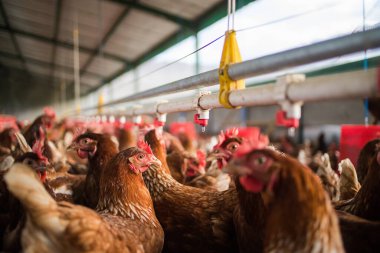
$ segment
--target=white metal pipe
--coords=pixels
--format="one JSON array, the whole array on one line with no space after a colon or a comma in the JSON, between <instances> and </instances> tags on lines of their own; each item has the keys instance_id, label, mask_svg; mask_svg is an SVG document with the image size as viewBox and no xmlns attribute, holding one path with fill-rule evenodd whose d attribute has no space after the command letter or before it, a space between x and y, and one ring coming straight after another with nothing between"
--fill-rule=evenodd
<instances>
[{"instance_id":1,"label":"white metal pipe","mask_svg":"<svg viewBox=\"0 0 380 253\"><path fill-rule=\"evenodd\" d=\"M155 105L152 105L136 108L130 110L129 109L125 115L133 116L134 115L154 114L157 112L156 109L157 104L153 104Z\"/></svg>"},{"instance_id":2,"label":"white metal pipe","mask_svg":"<svg viewBox=\"0 0 380 253\"><path fill-rule=\"evenodd\" d=\"M237 80L273 72L287 68L306 64L368 49L380 47L380 28L373 29L344 36L301 47L243 62L231 65L228 69L228 74L232 79ZM218 69L216 69L173 82L126 97L118 100L112 101L103 106L107 106L134 101L166 94L211 86L219 83ZM91 107L84 110L91 110L95 108Z\"/></svg>"},{"instance_id":3,"label":"white metal pipe","mask_svg":"<svg viewBox=\"0 0 380 253\"><path fill-rule=\"evenodd\" d=\"M380 85L378 82L378 75L376 69L371 69L367 71L358 71L328 75L324 76L307 78L305 82L288 84L287 89L284 89L284 96L291 101L296 102L301 101L306 102L350 98L362 98L376 96L380 95ZM229 96L230 102L233 106L260 106L277 104L280 102L276 96L276 83L272 83L240 90L232 91ZM150 104L134 110L126 110L125 115L129 116L146 114L167 113L190 111L196 111L198 98L193 96L158 104ZM199 100L199 107L204 110L223 107L219 103L218 94L214 94L203 95Z\"/></svg>"},{"instance_id":4,"label":"white metal pipe","mask_svg":"<svg viewBox=\"0 0 380 253\"><path fill-rule=\"evenodd\" d=\"M174 112L178 112L196 110L198 107L198 98L195 96L191 97L189 97L174 101L166 103L159 104L157 107L157 112L161 113L168 112L172 113Z\"/></svg>"},{"instance_id":5,"label":"white metal pipe","mask_svg":"<svg viewBox=\"0 0 380 253\"><path fill-rule=\"evenodd\" d=\"M344 98L364 98L379 95L380 84L378 83L379 73L376 69L371 69L366 71L366 70L344 73L339 74L335 80L328 75L311 78L306 82L289 86L287 95L290 100L295 101L307 101L330 100Z\"/></svg>"},{"instance_id":6,"label":"white metal pipe","mask_svg":"<svg viewBox=\"0 0 380 253\"><path fill-rule=\"evenodd\" d=\"M331 58L343 55L366 50L372 48L380 47L380 28L370 30L356 33L316 43L311 45L293 49L251 60L245 61L244 64L236 64L230 67L228 72L231 77L236 80L251 77L254 75L260 75L280 70L286 68L298 66Z\"/></svg>"}]
</instances>

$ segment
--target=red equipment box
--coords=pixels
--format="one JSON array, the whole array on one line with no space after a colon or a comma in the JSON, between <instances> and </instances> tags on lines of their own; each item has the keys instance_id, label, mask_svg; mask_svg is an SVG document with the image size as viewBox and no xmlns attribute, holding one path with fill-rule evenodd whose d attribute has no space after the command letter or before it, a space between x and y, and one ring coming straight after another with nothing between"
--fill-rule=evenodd
<instances>
[{"instance_id":1,"label":"red equipment box","mask_svg":"<svg viewBox=\"0 0 380 253\"><path fill-rule=\"evenodd\" d=\"M340 148L340 159L349 158L356 167L357 161L360 151L367 142L372 140L376 138L380 138L380 126L351 125L342 125L341 129Z\"/></svg>"},{"instance_id":2,"label":"red equipment box","mask_svg":"<svg viewBox=\"0 0 380 253\"><path fill-rule=\"evenodd\" d=\"M6 115L1 115L0 113L0 132L6 129L7 128L11 128L18 129L16 122L16 118L14 116Z\"/></svg>"}]
</instances>

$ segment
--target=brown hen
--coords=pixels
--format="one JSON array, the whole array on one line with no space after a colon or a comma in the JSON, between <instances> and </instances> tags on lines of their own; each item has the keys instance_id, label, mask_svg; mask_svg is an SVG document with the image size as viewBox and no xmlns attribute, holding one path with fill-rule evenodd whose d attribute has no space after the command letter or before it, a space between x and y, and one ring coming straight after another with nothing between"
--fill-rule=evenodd
<instances>
[{"instance_id":1,"label":"brown hen","mask_svg":"<svg viewBox=\"0 0 380 253\"><path fill-rule=\"evenodd\" d=\"M368 160L369 168L362 168L367 172L364 180L360 189L353 199L346 201L342 203L338 203L335 208L338 210L345 211L362 218L374 221L380 221L380 194L379 196L380 188L380 144L377 144L371 152L374 155Z\"/></svg>"},{"instance_id":2,"label":"brown hen","mask_svg":"<svg viewBox=\"0 0 380 253\"><path fill-rule=\"evenodd\" d=\"M237 204L237 197L235 189L222 192L208 191L183 185L178 182L167 172L161 166L153 166L143 174L145 182L152 196L157 216L165 232L165 239L164 252L216 252L220 253L225 252L236 252L237 248L234 238L234 233L232 217L233 211ZM158 149L162 148L154 130L146 134L146 140L154 149Z\"/></svg>"},{"instance_id":3,"label":"brown hen","mask_svg":"<svg viewBox=\"0 0 380 253\"><path fill-rule=\"evenodd\" d=\"M69 149L76 150L79 157L84 158L88 158L89 162L89 167L85 182L84 189L84 197L80 196L75 196L75 202L78 203L84 202L85 205L93 209L95 208L98 202L99 194L99 188L100 176L103 171L106 167L108 163L119 151L115 142L112 141L110 135L91 133L86 133L77 137L69 147Z\"/></svg>"},{"instance_id":4,"label":"brown hen","mask_svg":"<svg viewBox=\"0 0 380 253\"><path fill-rule=\"evenodd\" d=\"M152 201L142 179L141 173L153 164L160 165L159 161L149 152L134 147L121 152L113 158L100 180L100 197L97 212L90 209L65 202L55 202L48 194L29 168L21 164L14 165L5 177L9 189L22 203L28 213L26 225L23 232L22 245L25 252L124 252L161 252L163 241L163 231L155 216Z\"/></svg>"},{"instance_id":5,"label":"brown hen","mask_svg":"<svg viewBox=\"0 0 380 253\"><path fill-rule=\"evenodd\" d=\"M336 215L328 197L323 188L317 176L308 168L295 159L289 156L270 149L265 149L261 150L255 150L244 156L234 159L232 165L238 169L240 176L239 181L246 190L252 192L261 192L265 203L268 207L265 229L264 252L298 252L302 253L317 252L344 252L343 246Z\"/></svg>"}]
</instances>

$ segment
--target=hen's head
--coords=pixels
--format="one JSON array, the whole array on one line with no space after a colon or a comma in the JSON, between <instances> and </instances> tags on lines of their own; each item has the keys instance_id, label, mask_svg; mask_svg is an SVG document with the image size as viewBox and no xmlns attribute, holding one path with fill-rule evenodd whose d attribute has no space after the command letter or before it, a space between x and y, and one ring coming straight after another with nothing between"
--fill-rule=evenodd
<instances>
[{"instance_id":1,"label":"hen's head","mask_svg":"<svg viewBox=\"0 0 380 253\"><path fill-rule=\"evenodd\" d=\"M373 160L372 158L376 156L378 151L380 147L380 138L377 138L368 142L367 142L361 150L359 154L359 156L357 160L357 167L356 165L357 176L360 184L363 184L365 178L368 173L368 170L371 166L371 161Z\"/></svg>"},{"instance_id":2,"label":"hen's head","mask_svg":"<svg viewBox=\"0 0 380 253\"><path fill-rule=\"evenodd\" d=\"M48 166L50 165L47 158L41 155L40 153L28 152L17 158L16 161L27 165L33 169L39 176L41 181L44 182L46 178Z\"/></svg>"},{"instance_id":3,"label":"hen's head","mask_svg":"<svg viewBox=\"0 0 380 253\"><path fill-rule=\"evenodd\" d=\"M53 127L55 120L55 116L53 117L52 115L48 115L44 114L45 115L40 116L41 123L42 123L41 125L46 129L51 129Z\"/></svg>"},{"instance_id":4,"label":"hen's head","mask_svg":"<svg viewBox=\"0 0 380 253\"><path fill-rule=\"evenodd\" d=\"M17 129L15 128L8 128L2 131L4 132L1 132L0 137L0 138L2 142L1 145L5 147L12 149L12 147L17 145L17 139L15 135L15 134L17 131Z\"/></svg>"},{"instance_id":5,"label":"hen's head","mask_svg":"<svg viewBox=\"0 0 380 253\"><path fill-rule=\"evenodd\" d=\"M241 129L233 128L227 130L224 134L223 130L218 137L219 140L217 144L214 146L213 151L208 158L209 161L213 159L217 159L219 169L222 169L234 155L238 153L243 154L247 153L254 148L263 148L269 144L269 140L267 136L260 134L259 128L247 128Z\"/></svg>"},{"instance_id":6,"label":"hen's head","mask_svg":"<svg viewBox=\"0 0 380 253\"><path fill-rule=\"evenodd\" d=\"M226 170L231 173L239 176L239 180L242 186L248 191L257 193L262 191L273 192L273 189L278 179L278 174L282 167L287 166L288 162L285 155L277 151L269 149L258 149L250 152L246 155L234 158L228 165Z\"/></svg>"},{"instance_id":7,"label":"hen's head","mask_svg":"<svg viewBox=\"0 0 380 253\"><path fill-rule=\"evenodd\" d=\"M136 173L137 174L141 173L145 171L152 165L160 166L162 165L159 159L157 159L154 155L152 151L147 143L143 141L139 141L138 144L138 148L134 147L126 149L125 152L127 154L128 158L128 164L132 172Z\"/></svg>"},{"instance_id":8,"label":"hen's head","mask_svg":"<svg viewBox=\"0 0 380 253\"><path fill-rule=\"evenodd\" d=\"M239 133L238 129L234 128L235 129L229 129L224 133L222 130L218 137L218 142L213 148L213 150L207 159L208 161L215 160L216 158L219 169L222 169L232 157L233 155L237 150L243 142L243 138L239 136L238 137Z\"/></svg>"},{"instance_id":9,"label":"hen's head","mask_svg":"<svg viewBox=\"0 0 380 253\"><path fill-rule=\"evenodd\" d=\"M191 155L187 157L185 157L185 162L183 170L183 174L187 177L193 177L201 175L205 173L206 157L204 152L200 150L197 150L196 155L197 156Z\"/></svg>"},{"instance_id":10,"label":"hen's head","mask_svg":"<svg viewBox=\"0 0 380 253\"><path fill-rule=\"evenodd\" d=\"M370 166L369 170L373 169L374 167L376 171L378 174L380 171L379 172L380 166L380 143L377 143L375 149L375 153L373 157L371 159Z\"/></svg>"},{"instance_id":11,"label":"hen's head","mask_svg":"<svg viewBox=\"0 0 380 253\"><path fill-rule=\"evenodd\" d=\"M92 157L96 154L98 142L101 136L100 134L90 133L84 133L75 138L71 145L67 148L70 150L75 150L80 158L84 159L87 158Z\"/></svg>"}]
</instances>

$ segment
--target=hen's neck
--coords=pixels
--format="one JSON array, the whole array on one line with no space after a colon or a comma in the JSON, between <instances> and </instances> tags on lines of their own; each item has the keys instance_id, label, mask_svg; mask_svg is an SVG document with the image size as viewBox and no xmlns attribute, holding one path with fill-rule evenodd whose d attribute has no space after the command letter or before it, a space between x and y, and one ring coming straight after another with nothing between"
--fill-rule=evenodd
<instances>
[{"instance_id":1,"label":"hen's neck","mask_svg":"<svg viewBox=\"0 0 380 253\"><path fill-rule=\"evenodd\" d=\"M146 185L151 195L154 200L160 198L160 195L170 188L174 187L175 186L181 186L181 184L176 181L171 175L166 172L163 171L162 167L156 166L157 165L152 165L148 170L143 173L143 177Z\"/></svg>"},{"instance_id":2,"label":"hen's neck","mask_svg":"<svg viewBox=\"0 0 380 253\"><path fill-rule=\"evenodd\" d=\"M373 161L371 167L369 168L368 173L364 180L361 188L354 198L354 203L351 208L351 213L365 219L372 220L380 220L380 194L379 196L380 190L380 165L375 161Z\"/></svg>"},{"instance_id":3,"label":"hen's neck","mask_svg":"<svg viewBox=\"0 0 380 253\"><path fill-rule=\"evenodd\" d=\"M245 218L248 224L257 228L263 228L266 218L265 216L266 212L263 200L260 193L254 193L245 191L240 183L238 179L235 179L236 190L238 194L238 196L240 211ZM252 210L254 210L254 215L252 214Z\"/></svg>"},{"instance_id":4,"label":"hen's neck","mask_svg":"<svg viewBox=\"0 0 380 253\"><path fill-rule=\"evenodd\" d=\"M145 185L141 174L135 174L127 168L116 169L116 173L108 172L108 171L104 173L101 179L100 185L99 200L96 210L101 213L108 213L117 216L125 217L133 220L137 219L145 223L151 224L156 227L158 226L158 222L156 218L153 206L153 203L148 190Z\"/></svg>"},{"instance_id":5,"label":"hen's neck","mask_svg":"<svg viewBox=\"0 0 380 253\"><path fill-rule=\"evenodd\" d=\"M97 146L97 150L94 156L89 158L89 169L88 174L92 174L93 175L98 179L99 179L102 171L107 164L110 159L118 153L118 150L115 143L108 139L104 138L99 140Z\"/></svg>"},{"instance_id":6,"label":"hen's neck","mask_svg":"<svg viewBox=\"0 0 380 253\"><path fill-rule=\"evenodd\" d=\"M41 116L37 118L32 124L25 132L23 135L24 135L26 141L30 147L32 147L36 139L35 135L39 130L40 126L42 126L42 120Z\"/></svg>"},{"instance_id":7,"label":"hen's neck","mask_svg":"<svg viewBox=\"0 0 380 253\"><path fill-rule=\"evenodd\" d=\"M315 175L310 171L302 167L297 168L293 166L280 172L279 180L276 183L274 197L272 204L270 204L268 218L266 228L266 241L265 252L314 252L318 253L331 252L344 252L337 219L329 199Z\"/></svg>"}]
</instances>

